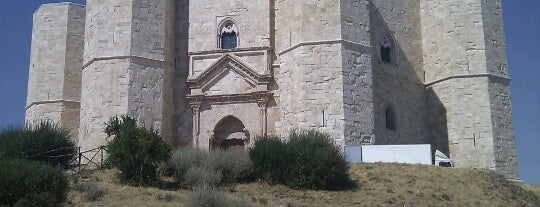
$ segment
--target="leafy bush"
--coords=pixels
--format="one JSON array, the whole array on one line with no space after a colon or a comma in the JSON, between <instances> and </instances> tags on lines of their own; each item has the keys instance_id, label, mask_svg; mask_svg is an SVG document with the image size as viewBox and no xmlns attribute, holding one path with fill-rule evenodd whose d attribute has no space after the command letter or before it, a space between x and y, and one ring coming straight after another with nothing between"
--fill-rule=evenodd
<instances>
[{"instance_id":1,"label":"leafy bush","mask_svg":"<svg viewBox=\"0 0 540 207\"><path fill-rule=\"evenodd\" d=\"M69 134L68 130L61 127L59 125L44 121L35 125L30 125L26 127L4 129L0 133L0 157L32 160L50 163L51 165L67 166L69 162L75 155L76 149L74 145L70 140Z\"/></svg>"},{"instance_id":2,"label":"leafy bush","mask_svg":"<svg viewBox=\"0 0 540 207\"><path fill-rule=\"evenodd\" d=\"M321 189L330 190L337 190L348 187L351 183L348 173L348 165L344 156L328 135L312 130L310 131L294 131L290 133L289 140L287 144L290 150L289 169L287 185L292 188L297 189L310 189L317 190Z\"/></svg>"},{"instance_id":3,"label":"leafy bush","mask_svg":"<svg viewBox=\"0 0 540 207\"><path fill-rule=\"evenodd\" d=\"M175 171L177 178L177 180L188 187L198 183L192 180L206 179L210 179L209 185L231 183L248 180L252 175L253 169L253 165L247 152L243 151L235 152L229 152L221 150L216 150L208 152L191 148L178 148L171 157L169 164ZM220 182L214 183L211 178L215 178L214 173L219 173ZM196 175L196 172L201 172L206 171L207 175Z\"/></svg>"},{"instance_id":4,"label":"leafy bush","mask_svg":"<svg viewBox=\"0 0 540 207\"><path fill-rule=\"evenodd\" d=\"M253 148L249 152L251 160L253 161L255 174L258 178L266 181L272 183L285 183L287 176L287 163L289 158L287 145L278 137L259 137L255 143Z\"/></svg>"},{"instance_id":5,"label":"leafy bush","mask_svg":"<svg viewBox=\"0 0 540 207\"><path fill-rule=\"evenodd\" d=\"M339 149L332 141L328 135L312 130L310 131L294 131L289 134L288 142L284 142L277 138L261 138L257 140L254 147L250 152L251 158L254 162L256 174L259 179L274 183L282 183L294 189L331 190L339 190L345 188L352 187L353 183L350 179L348 173L348 165L344 156Z\"/></svg>"},{"instance_id":6,"label":"leafy bush","mask_svg":"<svg viewBox=\"0 0 540 207\"><path fill-rule=\"evenodd\" d=\"M218 171L211 170L198 166L191 166L187 172L184 177L184 185L189 186L195 186L199 185L204 184L211 186L216 186L220 184L222 180L222 172Z\"/></svg>"},{"instance_id":7,"label":"leafy bush","mask_svg":"<svg viewBox=\"0 0 540 207\"><path fill-rule=\"evenodd\" d=\"M9 206L13 205L18 206L55 206L64 201L66 195L66 191L68 187L68 181L61 170L55 167L43 163L19 160L4 159L0 159L0 206Z\"/></svg>"},{"instance_id":8,"label":"leafy bush","mask_svg":"<svg viewBox=\"0 0 540 207\"><path fill-rule=\"evenodd\" d=\"M195 187L186 205L186 206L191 207L246 207L250 205L245 201L228 195L222 191L221 191L215 187L203 184Z\"/></svg>"},{"instance_id":9,"label":"leafy bush","mask_svg":"<svg viewBox=\"0 0 540 207\"><path fill-rule=\"evenodd\" d=\"M158 180L157 169L161 162L165 161L169 158L171 150L169 146L164 142L159 134L154 130L136 126L136 120L127 116L113 117L106 125L106 133L114 138L108 143L108 155L107 162L120 170L120 179L124 182L134 185L155 185Z\"/></svg>"},{"instance_id":10,"label":"leafy bush","mask_svg":"<svg viewBox=\"0 0 540 207\"><path fill-rule=\"evenodd\" d=\"M249 156L248 152L244 151L230 152L219 149L210 152L205 162L203 163L206 167L208 169L219 172L222 172L223 176L223 183L231 183L243 181L247 180L252 175L253 169L253 164Z\"/></svg>"},{"instance_id":11,"label":"leafy bush","mask_svg":"<svg viewBox=\"0 0 540 207\"><path fill-rule=\"evenodd\" d=\"M105 193L99 186L94 183L79 183L74 186L74 189L78 191L79 192L84 193L84 198L89 201L94 201L103 196Z\"/></svg>"},{"instance_id":12,"label":"leafy bush","mask_svg":"<svg viewBox=\"0 0 540 207\"><path fill-rule=\"evenodd\" d=\"M178 181L182 182L187 171L193 166L202 166L203 161L206 160L207 152L189 147L184 148L179 148L174 151L169 161L169 165L174 169L176 177Z\"/></svg>"}]
</instances>

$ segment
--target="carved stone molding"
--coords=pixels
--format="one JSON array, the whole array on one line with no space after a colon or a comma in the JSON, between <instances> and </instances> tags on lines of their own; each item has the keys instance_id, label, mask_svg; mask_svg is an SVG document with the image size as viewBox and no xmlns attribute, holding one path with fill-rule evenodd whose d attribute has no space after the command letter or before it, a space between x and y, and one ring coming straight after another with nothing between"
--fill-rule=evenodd
<instances>
[{"instance_id":1,"label":"carved stone molding","mask_svg":"<svg viewBox=\"0 0 540 207\"><path fill-rule=\"evenodd\" d=\"M260 92L255 92L243 94L238 94L216 95L211 96L197 95L188 95L187 98L189 105L193 107L198 105L199 106L204 103L213 104L222 104L245 103L252 103L262 104L266 104L269 100L273 93L270 91L258 91Z\"/></svg>"}]
</instances>

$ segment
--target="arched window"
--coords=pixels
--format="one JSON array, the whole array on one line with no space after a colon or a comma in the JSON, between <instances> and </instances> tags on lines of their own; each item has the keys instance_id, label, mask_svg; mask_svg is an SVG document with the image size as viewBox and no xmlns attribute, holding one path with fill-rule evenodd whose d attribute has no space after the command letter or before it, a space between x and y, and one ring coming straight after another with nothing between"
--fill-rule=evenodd
<instances>
[{"instance_id":1,"label":"arched window","mask_svg":"<svg viewBox=\"0 0 540 207\"><path fill-rule=\"evenodd\" d=\"M391 130L395 130L396 128L396 119L394 109L391 107L387 107L385 110L385 117L386 129Z\"/></svg>"},{"instance_id":2,"label":"arched window","mask_svg":"<svg viewBox=\"0 0 540 207\"><path fill-rule=\"evenodd\" d=\"M233 49L238 47L238 28L235 22L231 19L226 19L220 24L218 37L219 35L218 47L222 49Z\"/></svg>"},{"instance_id":3,"label":"arched window","mask_svg":"<svg viewBox=\"0 0 540 207\"><path fill-rule=\"evenodd\" d=\"M391 37L387 35L386 35L382 37L380 43L380 53L381 61L385 63L394 63L394 50L394 43Z\"/></svg>"}]
</instances>

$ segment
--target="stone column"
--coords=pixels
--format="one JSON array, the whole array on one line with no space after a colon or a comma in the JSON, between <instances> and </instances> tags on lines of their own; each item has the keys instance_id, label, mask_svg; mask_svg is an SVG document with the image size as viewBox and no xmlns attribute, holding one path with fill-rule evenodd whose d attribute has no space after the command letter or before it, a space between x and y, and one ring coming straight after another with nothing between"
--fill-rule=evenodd
<instances>
[{"instance_id":1,"label":"stone column","mask_svg":"<svg viewBox=\"0 0 540 207\"><path fill-rule=\"evenodd\" d=\"M190 107L192 108L193 114L193 143L192 143L195 148L199 148L200 146L199 147L200 140L199 142L200 128L200 110L202 102L200 99L196 99L192 101L191 100Z\"/></svg>"},{"instance_id":2,"label":"stone column","mask_svg":"<svg viewBox=\"0 0 540 207\"><path fill-rule=\"evenodd\" d=\"M260 133L262 136L266 136L267 134L267 100L261 100L263 101L258 101L257 103L259 107L260 113L259 111L260 121L260 125L261 123L260 129Z\"/></svg>"}]
</instances>

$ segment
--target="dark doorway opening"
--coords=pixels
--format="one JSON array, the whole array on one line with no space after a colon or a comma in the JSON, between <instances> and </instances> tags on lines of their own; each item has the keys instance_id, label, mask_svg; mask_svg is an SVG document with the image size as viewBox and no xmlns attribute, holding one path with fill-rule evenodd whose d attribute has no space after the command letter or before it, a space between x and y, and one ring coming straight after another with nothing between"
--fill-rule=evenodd
<instances>
[{"instance_id":1,"label":"dark doorway opening","mask_svg":"<svg viewBox=\"0 0 540 207\"><path fill-rule=\"evenodd\" d=\"M214 134L211 141L211 149L222 149L226 151L237 151L244 150L246 144L249 139L249 134L244 125L239 119L233 116L228 116L219 121L214 130Z\"/></svg>"}]
</instances>

